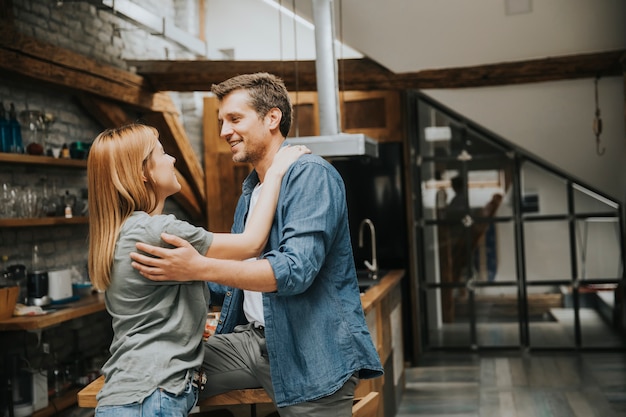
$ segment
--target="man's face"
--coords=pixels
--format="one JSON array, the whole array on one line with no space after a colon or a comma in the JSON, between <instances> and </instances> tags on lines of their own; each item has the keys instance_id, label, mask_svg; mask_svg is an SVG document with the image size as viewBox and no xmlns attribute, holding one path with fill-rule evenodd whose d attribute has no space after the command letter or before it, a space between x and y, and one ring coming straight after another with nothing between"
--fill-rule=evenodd
<instances>
[{"instance_id":1,"label":"man's face","mask_svg":"<svg viewBox=\"0 0 626 417\"><path fill-rule=\"evenodd\" d=\"M223 98L220 104L218 116L221 124L220 136L230 145L233 156L233 161L238 162L246 162L255 165L262 160L266 153L269 142L271 138L269 126L267 122L267 117L261 118L249 104L249 96L246 90L235 90Z\"/></svg>"}]
</instances>

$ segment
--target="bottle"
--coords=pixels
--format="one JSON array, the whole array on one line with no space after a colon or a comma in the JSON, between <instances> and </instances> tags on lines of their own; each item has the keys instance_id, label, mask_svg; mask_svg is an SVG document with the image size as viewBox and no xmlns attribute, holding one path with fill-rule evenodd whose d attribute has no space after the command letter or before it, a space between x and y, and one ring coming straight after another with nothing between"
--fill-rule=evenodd
<instances>
[{"instance_id":1,"label":"bottle","mask_svg":"<svg viewBox=\"0 0 626 417\"><path fill-rule=\"evenodd\" d=\"M68 145L65 142L62 146L60 154L61 159L62 158L69 159L70 157L70 153Z\"/></svg>"},{"instance_id":2,"label":"bottle","mask_svg":"<svg viewBox=\"0 0 626 417\"><path fill-rule=\"evenodd\" d=\"M0 152L10 152L11 144L11 134L8 121L6 117L6 111L3 102L0 102Z\"/></svg>"},{"instance_id":3,"label":"bottle","mask_svg":"<svg viewBox=\"0 0 626 417\"><path fill-rule=\"evenodd\" d=\"M39 272L43 270L42 265L41 259L39 253L39 249L37 244L33 245L32 253L31 266L31 272Z\"/></svg>"},{"instance_id":4,"label":"bottle","mask_svg":"<svg viewBox=\"0 0 626 417\"><path fill-rule=\"evenodd\" d=\"M64 215L65 213L65 218L72 218L73 216L73 207L75 203L76 199L75 196L69 193L69 190L66 190L64 198L65 208Z\"/></svg>"},{"instance_id":5,"label":"bottle","mask_svg":"<svg viewBox=\"0 0 626 417\"><path fill-rule=\"evenodd\" d=\"M15 153L24 153L21 131L21 127L18 121L14 103L10 103L9 118L8 124L11 138L10 152Z\"/></svg>"}]
</instances>

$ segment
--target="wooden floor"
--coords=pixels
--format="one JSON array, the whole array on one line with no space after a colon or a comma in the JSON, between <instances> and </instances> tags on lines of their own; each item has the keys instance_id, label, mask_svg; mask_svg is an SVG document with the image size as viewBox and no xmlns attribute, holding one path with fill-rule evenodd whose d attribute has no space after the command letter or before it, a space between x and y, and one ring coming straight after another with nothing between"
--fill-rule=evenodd
<instances>
[{"instance_id":1,"label":"wooden floor","mask_svg":"<svg viewBox=\"0 0 626 417\"><path fill-rule=\"evenodd\" d=\"M456 417L609 417L626 416L626 353L574 353L553 352L525 354L490 353L486 354L437 353L424 355L418 367L406 370L406 390L395 417L421 416Z\"/></svg>"}]
</instances>

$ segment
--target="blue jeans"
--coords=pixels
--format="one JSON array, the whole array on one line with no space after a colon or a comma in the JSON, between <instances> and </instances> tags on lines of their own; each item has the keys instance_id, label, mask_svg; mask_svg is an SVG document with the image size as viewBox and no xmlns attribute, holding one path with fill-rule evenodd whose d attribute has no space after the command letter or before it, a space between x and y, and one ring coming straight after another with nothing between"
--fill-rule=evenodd
<instances>
[{"instance_id":1,"label":"blue jeans","mask_svg":"<svg viewBox=\"0 0 626 417\"><path fill-rule=\"evenodd\" d=\"M189 382L184 392L177 396L160 389L156 390L141 403L135 403L124 405L107 406L97 407L95 417L186 417L195 406L198 398L198 389L192 386L191 382Z\"/></svg>"}]
</instances>

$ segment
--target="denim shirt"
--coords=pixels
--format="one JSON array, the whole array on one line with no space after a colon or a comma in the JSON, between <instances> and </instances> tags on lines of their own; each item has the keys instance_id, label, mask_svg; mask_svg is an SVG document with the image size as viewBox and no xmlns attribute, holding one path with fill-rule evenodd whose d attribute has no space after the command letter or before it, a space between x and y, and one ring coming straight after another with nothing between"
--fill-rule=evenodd
<instances>
[{"instance_id":1,"label":"denim shirt","mask_svg":"<svg viewBox=\"0 0 626 417\"><path fill-rule=\"evenodd\" d=\"M372 378L382 375L383 370L365 321L357 281L349 230L344 182L335 168L319 156L304 155L290 167L283 179L276 213L265 252L262 257L269 261L277 281L277 291L263 294L266 339L272 380L277 406L282 407L325 397L337 391L356 372L360 378ZM243 313L243 290L210 284L211 291L220 291L224 297L221 316L216 333L230 333L236 325L247 322ZM236 209L232 233L239 233L243 231L252 191L260 179L254 170L244 181L243 192Z\"/></svg>"}]
</instances>

